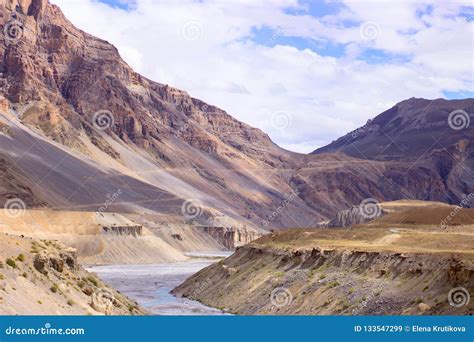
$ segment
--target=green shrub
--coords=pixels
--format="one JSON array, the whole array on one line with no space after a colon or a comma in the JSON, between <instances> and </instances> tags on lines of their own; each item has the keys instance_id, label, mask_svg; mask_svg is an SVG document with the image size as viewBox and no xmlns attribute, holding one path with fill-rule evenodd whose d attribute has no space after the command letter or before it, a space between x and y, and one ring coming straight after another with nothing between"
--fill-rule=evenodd
<instances>
[{"instance_id":1,"label":"green shrub","mask_svg":"<svg viewBox=\"0 0 474 342\"><path fill-rule=\"evenodd\" d=\"M95 286L97 287L98 286L98 282L96 278L94 276L90 276L86 278L88 279L87 280Z\"/></svg>"},{"instance_id":2,"label":"green shrub","mask_svg":"<svg viewBox=\"0 0 474 342\"><path fill-rule=\"evenodd\" d=\"M52 291L50 292L57 293L59 289L57 285L58 284L53 284L50 289Z\"/></svg>"},{"instance_id":3,"label":"green shrub","mask_svg":"<svg viewBox=\"0 0 474 342\"><path fill-rule=\"evenodd\" d=\"M6 264L13 268L17 268L16 262L13 259L9 258L7 259L6 260Z\"/></svg>"}]
</instances>

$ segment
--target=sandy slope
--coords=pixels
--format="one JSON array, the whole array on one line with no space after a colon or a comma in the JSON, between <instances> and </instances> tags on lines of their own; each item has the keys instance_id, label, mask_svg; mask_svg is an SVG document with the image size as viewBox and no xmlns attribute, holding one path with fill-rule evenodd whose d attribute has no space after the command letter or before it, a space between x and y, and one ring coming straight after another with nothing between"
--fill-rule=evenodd
<instances>
[{"instance_id":1,"label":"sandy slope","mask_svg":"<svg viewBox=\"0 0 474 342\"><path fill-rule=\"evenodd\" d=\"M0 297L0 315L104 315L117 315L144 314L143 310L138 307L136 303L129 300L99 280L95 275L88 272L78 265L75 256L75 251L51 240L37 240L8 235L0 232Z\"/></svg>"},{"instance_id":2,"label":"sandy slope","mask_svg":"<svg viewBox=\"0 0 474 342\"><path fill-rule=\"evenodd\" d=\"M182 252L155 235L145 228L141 228L140 233L134 235L133 229L137 225L120 214L104 213L98 215L91 212L69 212L46 210L27 210L18 218L9 217L7 210L0 210L0 232L45 239L58 240L78 250L81 263L93 264L116 263L151 263L181 261L187 259ZM110 227L113 231L105 232L103 227ZM120 231L114 232L118 227L122 227Z\"/></svg>"}]
</instances>

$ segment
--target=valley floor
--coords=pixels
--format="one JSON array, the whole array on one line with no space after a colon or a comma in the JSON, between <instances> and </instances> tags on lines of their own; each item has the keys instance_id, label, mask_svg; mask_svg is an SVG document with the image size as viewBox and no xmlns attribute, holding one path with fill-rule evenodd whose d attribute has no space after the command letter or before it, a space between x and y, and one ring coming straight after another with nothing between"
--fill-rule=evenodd
<instances>
[{"instance_id":1,"label":"valley floor","mask_svg":"<svg viewBox=\"0 0 474 342\"><path fill-rule=\"evenodd\" d=\"M205 304L223 309L234 314L255 315L416 315L465 315L474 314L474 301L469 299L474 288L474 222L471 208L461 213L469 220L460 225L449 226L444 229L423 222L432 218L433 211L439 212L439 205L417 208L414 212L403 210L405 214L401 216L398 209L368 224L346 228L316 229L292 229L265 236L239 249L229 258L200 271L174 290L175 294L196 299ZM195 287L198 282L209 284L203 289Z\"/></svg>"},{"instance_id":2,"label":"valley floor","mask_svg":"<svg viewBox=\"0 0 474 342\"><path fill-rule=\"evenodd\" d=\"M196 301L178 297L171 295L170 291L175 287L200 270L214 263L231 254L231 252L222 252L220 253L191 253L196 256L186 261L182 262L163 264L141 265L114 265L87 267L88 270L95 273L102 279L125 295L137 301L138 304L147 310L150 314L157 315L220 315L225 314L220 310L206 306Z\"/></svg>"}]
</instances>

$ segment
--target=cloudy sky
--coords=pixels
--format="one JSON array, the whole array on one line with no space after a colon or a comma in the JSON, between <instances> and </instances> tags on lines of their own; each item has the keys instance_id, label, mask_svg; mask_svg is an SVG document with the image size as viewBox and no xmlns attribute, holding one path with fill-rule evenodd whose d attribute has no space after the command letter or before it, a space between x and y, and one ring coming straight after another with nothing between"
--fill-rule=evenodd
<instances>
[{"instance_id":1,"label":"cloudy sky","mask_svg":"<svg viewBox=\"0 0 474 342\"><path fill-rule=\"evenodd\" d=\"M185 90L192 96L218 106L237 118L268 133L275 142L291 151L309 152L364 124L368 120L398 102L411 97L436 98L459 98L474 97L474 8L471 1L374 1L222 0L218 1L138 0L50 0L60 6L68 18L78 27L115 45L124 59L137 71L153 80Z\"/></svg>"}]
</instances>

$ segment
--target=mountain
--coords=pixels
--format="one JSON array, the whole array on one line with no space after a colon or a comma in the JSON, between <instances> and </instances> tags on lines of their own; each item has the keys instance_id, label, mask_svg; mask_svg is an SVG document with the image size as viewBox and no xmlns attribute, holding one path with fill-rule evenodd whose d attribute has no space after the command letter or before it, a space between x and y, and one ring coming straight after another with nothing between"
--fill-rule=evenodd
<instances>
[{"instance_id":1,"label":"mountain","mask_svg":"<svg viewBox=\"0 0 474 342\"><path fill-rule=\"evenodd\" d=\"M471 141L474 135L474 124L470 124L471 116L474 111L474 99L452 100L439 99L431 100L412 98L397 104L393 107L377 116L365 125L351 132L328 145L313 152L315 154L341 152L359 158L373 160L412 160L429 155L434 151L451 147L464 140Z\"/></svg>"},{"instance_id":2,"label":"mountain","mask_svg":"<svg viewBox=\"0 0 474 342\"><path fill-rule=\"evenodd\" d=\"M20 24L23 33L18 41L10 42L4 38L0 50L2 57L0 68L5 98L2 102L4 124L8 129L1 138L1 151L5 160L18 167L26 174L21 183L24 188L31 189L32 197L53 207L90 209L99 206L106 200L106 196L124 188L118 203L114 203L116 209L133 211L144 210L181 216L181 207L185 200L200 204L204 218L224 216L251 225L268 215L293 192L284 171L296 167L299 157L278 147L261 131L236 120L222 110L191 97L186 92L147 79L133 71L122 59L112 45L77 29L65 18L58 7L45 1L32 0L28 1L10 1L6 8L6 17ZM284 226L303 224L314 220L315 214L301 199L295 198L288 206L292 214L278 217L275 221Z\"/></svg>"},{"instance_id":3,"label":"mountain","mask_svg":"<svg viewBox=\"0 0 474 342\"><path fill-rule=\"evenodd\" d=\"M473 110L474 100L452 101L407 100L375 118L366 130L351 140L346 138L308 155L293 153L278 147L266 134L235 119L223 110L192 97L184 91L151 80L135 72L123 61L115 47L74 27L64 16L58 7L43 0L8 0L2 13L4 21L0 43L0 176L0 206L17 197L29 208L46 207L59 210L107 211L154 216L153 222L166 220L208 227L239 228L238 237L245 229L253 232L290 227L310 227L370 197L381 201L407 198L436 200L455 204L473 189L472 130L449 131L438 123L446 119L450 109ZM400 151L388 144L385 135L397 142L400 131L404 133ZM431 144L430 134L443 139ZM425 111L419 109L427 102L432 103ZM354 153L357 148L372 158Z\"/></svg>"},{"instance_id":4,"label":"mountain","mask_svg":"<svg viewBox=\"0 0 474 342\"><path fill-rule=\"evenodd\" d=\"M413 98L402 102L377 116L365 125L351 132L328 145L313 152L313 154L342 154L384 165L383 177L380 181L380 190L393 199L386 191L395 188L401 198L414 198L428 200L438 200L459 205L465 197L474 192L474 127L470 122L474 108L474 99L452 100L437 99L431 100ZM473 206L472 202L468 201L467 206Z\"/></svg>"}]
</instances>

